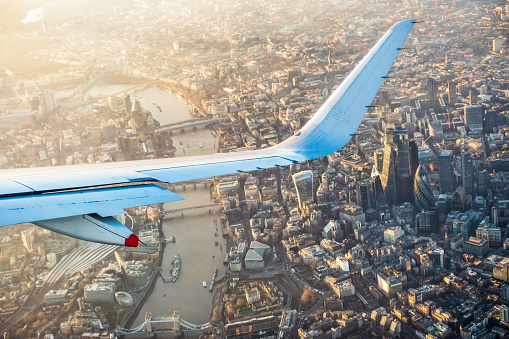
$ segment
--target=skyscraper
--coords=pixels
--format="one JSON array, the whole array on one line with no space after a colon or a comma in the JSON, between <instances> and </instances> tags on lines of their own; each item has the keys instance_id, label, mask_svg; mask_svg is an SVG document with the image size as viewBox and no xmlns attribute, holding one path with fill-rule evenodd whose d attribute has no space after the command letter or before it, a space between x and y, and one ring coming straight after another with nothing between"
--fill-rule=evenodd
<instances>
[{"instance_id":1,"label":"skyscraper","mask_svg":"<svg viewBox=\"0 0 509 339\"><path fill-rule=\"evenodd\" d=\"M438 159L439 167L440 189L440 193L450 193L454 192L454 180L452 160L452 150L443 150L439 155Z\"/></svg>"},{"instance_id":2,"label":"skyscraper","mask_svg":"<svg viewBox=\"0 0 509 339\"><path fill-rule=\"evenodd\" d=\"M36 242L36 233L35 228L30 228L32 229L26 230L21 232L21 236L22 242L25 247L29 252L33 252L35 250L34 245Z\"/></svg>"},{"instance_id":3,"label":"skyscraper","mask_svg":"<svg viewBox=\"0 0 509 339\"><path fill-rule=\"evenodd\" d=\"M411 178L415 178L419 164L418 147L416 142L414 141L416 140L410 140L409 143L409 152L410 168Z\"/></svg>"},{"instance_id":4,"label":"skyscraper","mask_svg":"<svg viewBox=\"0 0 509 339\"><path fill-rule=\"evenodd\" d=\"M487 187L489 178L489 174L487 170L483 169L476 172L477 182L477 194L481 195L485 195L487 191Z\"/></svg>"},{"instance_id":5,"label":"skyscraper","mask_svg":"<svg viewBox=\"0 0 509 339\"><path fill-rule=\"evenodd\" d=\"M417 231L419 235L428 234L438 234L438 223L439 225L438 211L434 208L430 211L422 211L418 213L416 217Z\"/></svg>"},{"instance_id":6,"label":"skyscraper","mask_svg":"<svg viewBox=\"0 0 509 339\"><path fill-rule=\"evenodd\" d=\"M388 208L387 200L384 191L381 181L379 173L376 168L375 166L372 171L371 178L372 190L375 207L375 209L379 212L387 210Z\"/></svg>"},{"instance_id":7,"label":"skyscraper","mask_svg":"<svg viewBox=\"0 0 509 339\"><path fill-rule=\"evenodd\" d=\"M474 125L482 125L483 124L482 107L481 105L475 105L473 106L465 106L464 109L464 115L465 125L469 126Z\"/></svg>"},{"instance_id":8,"label":"skyscraper","mask_svg":"<svg viewBox=\"0 0 509 339\"><path fill-rule=\"evenodd\" d=\"M403 173L405 174L400 174L396 185L397 189L398 203L407 202L414 202L413 185L413 178L412 178L410 173Z\"/></svg>"},{"instance_id":9,"label":"skyscraper","mask_svg":"<svg viewBox=\"0 0 509 339\"><path fill-rule=\"evenodd\" d=\"M132 120L133 118L136 126L136 129L140 130L144 128L146 124L145 121L143 110L141 103L136 97L132 102L131 114Z\"/></svg>"},{"instance_id":10,"label":"skyscraper","mask_svg":"<svg viewBox=\"0 0 509 339\"><path fill-rule=\"evenodd\" d=\"M453 197L451 202L451 206L452 210L457 211L465 212L467 209L467 195L465 190L463 186L459 186L457 190L454 192Z\"/></svg>"},{"instance_id":11,"label":"skyscraper","mask_svg":"<svg viewBox=\"0 0 509 339\"><path fill-rule=\"evenodd\" d=\"M498 114L495 110L491 109L487 109L484 115L483 123L484 121L484 131L490 133L492 133L494 128L498 125ZM509 92L508 94L505 95L509 95Z\"/></svg>"},{"instance_id":12,"label":"skyscraper","mask_svg":"<svg viewBox=\"0 0 509 339\"><path fill-rule=\"evenodd\" d=\"M501 286L501 293L502 303L506 303L509 302L509 285L505 284Z\"/></svg>"},{"instance_id":13,"label":"skyscraper","mask_svg":"<svg viewBox=\"0 0 509 339\"><path fill-rule=\"evenodd\" d=\"M378 173L383 173L383 167L384 155L384 151L381 149L379 149L374 152L374 163Z\"/></svg>"},{"instance_id":14,"label":"skyscraper","mask_svg":"<svg viewBox=\"0 0 509 339\"><path fill-rule=\"evenodd\" d=\"M419 166L414 180L414 186L415 206L417 211L419 212L424 210L428 211L434 206L433 199L433 194L431 186L429 182L425 168L423 166Z\"/></svg>"},{"instance_id":15,"label":"skyscraper","mask_svg":"<svg viewBox=\"0 0 509 339\"><path fill-rule=\"evenodd\" d=\"M463 94L463 92L465 88L465 83L458 83L457 87L456 88L456 94L460 96L464 95Z\"/></svg>"},{"instance_id":16,"label":"skyscraper","mask_svg":"<svg viewBox=\"0 0 509 339\"><path fill-rule=\"evenodd\" d=\"M385 145L384 154L383 171L380 177L381 182L388 205L394 205L397 201L396 180L395 157L395 149L387 143Z\"/></svg>"},{"instance_id":17,"label":"skyscraper","mask_svg":"<svg viewBox=\"0 0 509 339\"><path fill-rule=\"evenodd\" d=\"M491 209L491 218L492 222L495 227L498 227L499 221L498 210L496 206L493 206Z\"/></svg>"},{"instance_id":18,"label":"skyscraper","mask_svg":"<svg viewBox=\"0 0 509 339\"><path fill-rule=\"evenodd\" d=\"M456 88L456 84L453 82L448 82L448 101L449 105L453 105L456 103L457 99Z\"/></svg>"},{"instance_id":19,"label":"skyscraper","mask_svg":"<svg viewBox=\"0 0 509 339\"><path fill-rule=\"evenodd\" d=\"M304 171L297 173L292 176L296 188L299 206L302 210L306 203L312 203L314 199L313 198L313 175L312 171L308 170L309 171Z\"/></svg>"},{"instance_id":20,"label":"skyscraper","mask_svg":"<svg viewBox=\"0 0 509 339\"><path fill-rule=\"evenodd\" d=\"M509 323L509 306L505 305L501 305L500 308L500 321L505 323Z\"/></svg>"},{"instance_id":21,"label":"skyscraper","mask_svg":"<svg viewBox=\"0 0 509 339\"><path fill-rule=\"evenodd\" d=\"M410 154L407 130L398 125L394 126L390 126L386 128L386 136L384 154L383 170L381 180L386 194L387 202L391 205L395 203L408 202L413 201L413 189L412 191L413 179L410 170Z\"/></svg>"},{"instance_id":22,"label":"skyscraper","mask_svg":"<svg viewBox=\"0 0 509 339\"><path fill-rule=\"evenodd\" d=\"M478 95L476 90L474 89L470 89L469 92L469 105L475 105L477 103L478 99Z\"/></svg>"},{"instance_id":23,"label":"skyscraper","mask_svg":"<svg viewBox=\"0 0 509 339\"><path fill-rule=\"evenodd\" d=\"M130 119L131 117L131 113L132 103L130 99L130 95L128 94L127 93L124 97L124 101L126 116L126 118Z\"/></svg>"},{"instance_id":24,"label":"skyscraper","mask_svg":"<svg viewBox=\"0 0 509 339\"><path fill-rule=\"evenodd\" d=\"M465 189L467 195L474 195L474 175L473 160L470 152L465 152L463 144L461 157L462 167L462 185Z\"/></svg>"},{"instance_id":25,"label":"skyscraper","mask_svg":"<svg viewBox=\"0 0 509 339\"><path fill-rule=\"evenodd\" d=\"M396 162L397 171L398 175L410 173L410 165L409 146L408 139L407 130L398 125L395 126L386 128L386 142L395 148L397 153Z\"/></svg>"},{"instance_id":26,"label":"skyscraper","mask_svg":"<svg viewBox=\"0 0 509 339\"><path fill-rule=\"evenodd\" d=\"M135 98L132 103L132 106L131 111L134 113L138 113L139 111L140 115L142 110L141 102L137 99Z\"/></svg>"},{"instance_id":27,"label":"skyscraper","mask_svg":"<svg viewBox=\"0 0 509 339\"><path fill-rule=\"evenodd\" d=\"M433 78L428 78L427 83L427 92L429 100L431 105L435 105L438 101L437 96L437 83L435 79Z\"/></svg>"},{"instance_id":28,"label":"skyscraper","mask_svg":"<svg viewBox=\"0 0 509 339\"><path fill-rule=\"evenodd\" d=\"M373 191L371 182L367 182L363 183L357 182L356 185L357 201L357 205L363 208L363 209L365 213L367 209L371 208L375 209L375 205L373 199Z\"/></svg>"}]
</instances>

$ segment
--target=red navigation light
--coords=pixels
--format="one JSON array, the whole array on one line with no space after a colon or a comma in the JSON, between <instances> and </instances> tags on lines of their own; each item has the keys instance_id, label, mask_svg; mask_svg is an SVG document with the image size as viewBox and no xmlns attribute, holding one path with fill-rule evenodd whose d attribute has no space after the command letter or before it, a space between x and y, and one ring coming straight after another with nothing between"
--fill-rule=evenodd
<instances>
[{"instance_id":1,"label":"red navigation light","mask_svg":"<svg viewBox=\"0 0 509 339\"><path fill-rule=\"evenodd\" d=\"M134 234L132 234L126 239L125 240L125 246L130 247L137 247L138 245L139 238Z\"/></svg>"}]
</instances>

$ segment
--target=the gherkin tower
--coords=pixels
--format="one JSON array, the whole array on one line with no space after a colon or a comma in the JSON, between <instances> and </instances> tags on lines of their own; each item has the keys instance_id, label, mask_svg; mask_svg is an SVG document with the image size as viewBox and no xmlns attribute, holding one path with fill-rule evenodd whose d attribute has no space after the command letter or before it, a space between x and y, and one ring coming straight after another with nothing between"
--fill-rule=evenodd
<instances>
[{"instance_id":1,"label":"the gherkin tower","mask_svg":"<svg viewBox=\"0 0 509 339\"><path fill-rule=\"evenodd\" d=\"M417 169L414 181L414 186L415 206L418 211L427 210L429 211L433 206L433 194L432 189L429 182L425 168L421 164Z\"/></svg>"}]
</instances>

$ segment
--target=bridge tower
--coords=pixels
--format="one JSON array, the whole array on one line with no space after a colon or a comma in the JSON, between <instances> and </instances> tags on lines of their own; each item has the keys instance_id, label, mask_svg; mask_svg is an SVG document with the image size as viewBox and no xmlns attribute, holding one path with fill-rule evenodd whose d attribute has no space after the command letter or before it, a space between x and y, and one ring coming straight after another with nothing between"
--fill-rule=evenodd
<instances>
[{"instance_id":1,"label":"bridge tower","mask_svg":"<svg viewBox=\"0 0 509 339\"><path fill-rule=\"evenodd\" d=\"M178 311L174 311L173 316L173 330L175 333L175 334L179 335L181 334L180 327L180 316Z\"/></svg>"},{"instance_id":2,"label":"bridge tower","mask_svg":"<svg viewBox=\"0 0 509 339\"><path fill-rule=\"evenodd\" d=\"M151 319L152 317L150 312L147 312L145 318L145 326L147 334L152 334L153 332L152 324L151 323Z\"/></svg>"}]
</instances>

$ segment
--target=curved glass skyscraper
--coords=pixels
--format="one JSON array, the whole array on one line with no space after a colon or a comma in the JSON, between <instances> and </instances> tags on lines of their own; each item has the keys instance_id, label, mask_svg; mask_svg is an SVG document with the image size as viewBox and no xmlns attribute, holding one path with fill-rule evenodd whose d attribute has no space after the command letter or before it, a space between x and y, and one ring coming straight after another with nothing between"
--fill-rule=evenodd
<instances>
[{"instance_id":1,"label":"curved glass skyscraper","mask_svg":"<svg viewBox=\"0 0 509 339\"><path fill-rule=\"evenodd\" d=\"M313 202L313 175L312 171L308 170L297 173L292 176L293 178L297 193L299 207L303 210L305 204Z\"/></svg>"},{"instance_id":2,"label":"curved glass skyscraper","mask_svg":"<svg viewBox=\"0 0 509 339\"><path fill-rule=\"evenodd\" d=\"M429 211L433 206L433 194L432 189L429 182L425 168L421 164L417 170L414 180L414 187L415 205L416 209L420 212L423 210Z\"/></svg>"}]
</instances>

